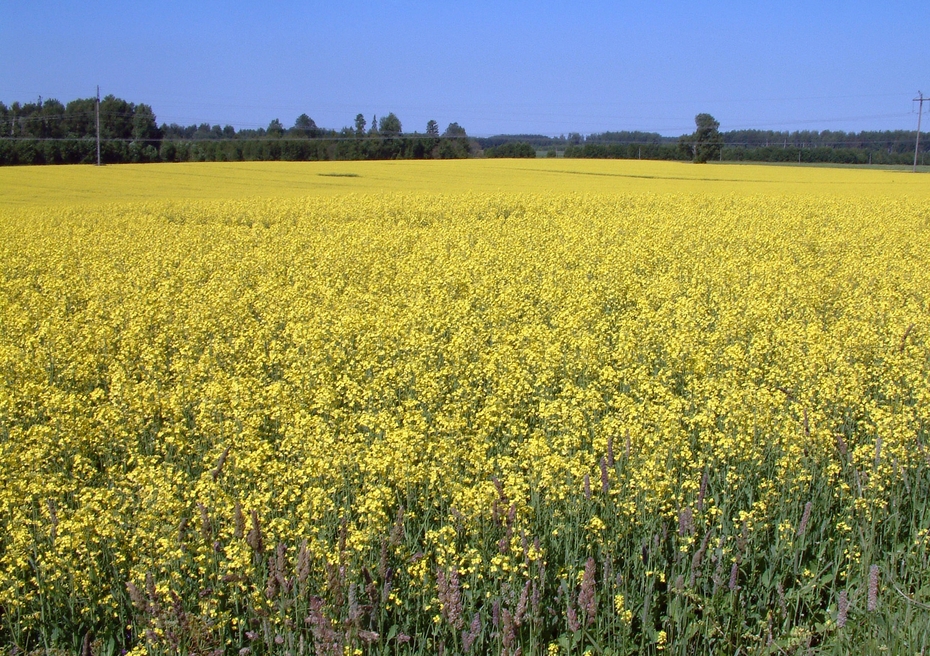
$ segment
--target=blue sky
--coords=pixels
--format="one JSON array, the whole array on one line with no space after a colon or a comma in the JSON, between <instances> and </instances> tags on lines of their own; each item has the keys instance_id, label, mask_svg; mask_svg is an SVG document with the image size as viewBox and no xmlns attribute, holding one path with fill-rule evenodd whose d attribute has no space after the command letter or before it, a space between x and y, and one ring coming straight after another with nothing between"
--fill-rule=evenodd
<instances>
[{"instance_id":1,"label":"blue sky","mask_svg":"<svg viewBox=\"0 0 930 656\"><path fill-rule=\"evenodd\" d=\"M239 127L264 127L276 117L289 127L305 111L321 126L337 128L352 124L356 114L398 114L406 131L424 131L427 120L460 123L470 134L598 132L608 130L643 130L675 135L692 131L694 114L712 113L725 129L916 129L916 91L930 92L930 2L608 2L429 2L187 2L5 0L0 7L0 100L7 103L53 97L62 101L91 96L99 83L102 93L152 105L160 122L230 124Z\"/></svg>"}]
</instances>

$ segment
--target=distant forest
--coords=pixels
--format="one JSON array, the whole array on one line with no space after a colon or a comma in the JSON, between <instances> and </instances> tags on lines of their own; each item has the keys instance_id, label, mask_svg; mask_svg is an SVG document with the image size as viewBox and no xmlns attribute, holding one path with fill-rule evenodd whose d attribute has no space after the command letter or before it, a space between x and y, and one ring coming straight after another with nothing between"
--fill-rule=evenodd
<instances>
[{"instance_id":1,"label":"distant forest","mask_svg":"<svg viewBox=\"0 0 930 656\"><path fill-rule=\"evenodd\" d=\"M425 133L403 132L401 121L392 112L381 118L373 117L370 124L362 114L357 115L353 126L336 130L319 127L306 113L299 116L290 128L275 119L265 128L236 130L233 126L158 124L151 105L131 103L110 95L100 101L100 155L102 163L283 160L447 159L468 157L476 147L461 126L452 122L442 134L436 121L428 121ZM7 106L0 101L0 165L97 163L96 98L73 100L65 105L55 99Z\"/></svg>"},{"instance_id":2,"label":"distant forest","mask_svg":"<svg viewBox=\"0 0 930 656\"><path fill-rule=\"evenodd\" d=\"M102 163L180 162L185 161L438 159L473 157L549 157L690 160L691 156L681 145L682 137L667 137L652 132L624 131L584 135L576 133L554 137L526 134L472 138L455 122L441 132L436 121L428 121L424 132L404 132L399 118L392 113L369 121L359 113L351 126L339 130L320 127L306 114L301 114L289 128L276 118L267 128L235 130L234 126L158 124L151 105L136 104L108 95L100 101L100 154ZM859 164L909 164L913 162L915 132L902 130L849 133L840 131L805 131L735 130L720 133L723 141L718 158L723 161L804 162ZM30 103L0 104L0 165L96 163L97 159L96 98L79 99L63 104L55 99L40 100ZM921 133L920 163L930 163L930 134Z\"/></svg>"},{"instance_id":3,"label":"distant forest","mask_svg":"<svg viewBox=\"0 0 930 656\"><path fill-rule=\"evenodd\" d=\"M784 162L861 164L913 164L916 131L864 131L856 133L839 131L804 131L734 130L721 132L723 144L720 153L720 161ZM682 137L666 137L657 133L633 131L620 131L583 135L576 133L558 137L539 135L499 135L475 140L484 151L499 150L518 144L526 144L532 147L536 155L561 156L572 158L642 159L690 161L693 156L681 147ZM930 165L930 133L921 132L918 163Z\"/></svg>"}]
</instances>

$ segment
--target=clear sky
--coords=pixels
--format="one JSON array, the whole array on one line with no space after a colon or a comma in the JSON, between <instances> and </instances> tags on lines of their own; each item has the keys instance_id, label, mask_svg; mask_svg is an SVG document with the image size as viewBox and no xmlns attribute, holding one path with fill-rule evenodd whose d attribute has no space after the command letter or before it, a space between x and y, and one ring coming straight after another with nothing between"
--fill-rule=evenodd
<instances>
[{"instance_id":1,"label":"clear sky","mask_svg":"<svg viewBox=\"0 0 930 656\"><path fill-rule=\"evenodd\" d=\"M351 126L356 115L398 114L406 131L424 131L427 120L460 123L471 134L599 132L609 130L644 130L676 135L692 131L694 114L711 112L725 129L825 130L916 129L916 91L930 94L930 1L687 2L654 0L648 2L398 1L375 2L70 0L3 0L0 4L0 102L35 101L38 96L66 101L100 92L153 106L159 122L231 124L238 128L265 127L276 117L289 127L300 113L308 113L321 127Z\"/></svg>"}]
</instances>

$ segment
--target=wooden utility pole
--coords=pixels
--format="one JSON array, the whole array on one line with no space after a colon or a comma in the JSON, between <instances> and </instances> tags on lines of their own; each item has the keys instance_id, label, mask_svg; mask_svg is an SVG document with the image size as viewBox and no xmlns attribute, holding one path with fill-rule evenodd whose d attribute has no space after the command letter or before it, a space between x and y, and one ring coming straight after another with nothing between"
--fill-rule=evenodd
<instances>
[{"instance_id":1,"label":"wooden utility pole","mask_svg":"<svg viewBox=\"0 0 930 656\"><path fill-rule=\"evenodd\" d=\"M913 100L919 102L918 118L917 135L916 135L914 160L913 171L916 172L917 168L919 145L921 127L922 109L923 102L926 100L930 101L930 98L924 98L921 91L918 91L919 96Z\"/></svg>"},{"instance_id":2,"label":"wooden utility pole","mask_svg":"<svg viewBox=\"0 0 930 656\"><path fill-rule=\"evenodd\" d=\"M97 166L101 165L100 133L100 100L99 85L97 86L96 107L96 142L97 162Z\"/></svg>"}]
</instances>

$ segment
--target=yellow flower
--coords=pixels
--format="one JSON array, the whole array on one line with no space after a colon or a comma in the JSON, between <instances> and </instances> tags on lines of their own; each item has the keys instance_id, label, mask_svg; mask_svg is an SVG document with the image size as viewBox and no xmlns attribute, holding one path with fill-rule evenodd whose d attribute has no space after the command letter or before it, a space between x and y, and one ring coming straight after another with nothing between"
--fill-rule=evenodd
<instances>
[{"instance_id":1,"label":"yellow flower","mask_svg":"<svg viewBox=\"0 0 930 656\"><path fill-rule=\"evenodd\" d=\"M585 529L592 533L599 534L607 527L599 517L593 516L588 522Z\"/></svg>"},{"instance_id":2,"label":"yellow flower","mask_svg":"<svg viewBox=\"0 0 930 656\"><path fill-rule=\"evenodd\" d=\"M614 606L615 610L618 614L622 614L625 608L625 599L623 594L618 594L614 596Z\"/></svg>"},{"instance_id":3,"label":"yellow flower","mask_svg":"<svg viewBox=\"0 0 930 656\"><path fill-rule=\"evenodd\" d=\"M665 581L664 545L656 551L656 523L664 522L681 559L733 558L775 533L784 552L793 550L805 502L819 500L818 485L835 492L834 524L815 504L806 531L840 554L851 581L868 546L844 538L898 502L893 496L926 465L919 437L930 403L924 298L930 286L925 180L898 172L739 166L702 168L671 162L590 161L513 163L475 160L428 167L410 161L238 164L130 167L0 168L0 409L4 449L0 456L0 522L6 529L0 572L0 605L22 635L48 635L42 617L81 598L78 622L114 635L156 596L163 609L177 594L196 619L216 627L252 626L226 609L245 607L278 619L283 596L332 589L332 581L355 582L357 603L372 594L358 587L366 575L385 589L388 567L394 571L388 603L422 613L442 581L458 580L443 596L493 599L505 585L518 593L554 548L564 580L577 584L581 563L560 556L614 535L620 551L646 548L651 576ZM927 550L926 534L901 536L912 551ZM613 608L627 625L633 614L618 594Z\"/></svg>"}]
</instances>

